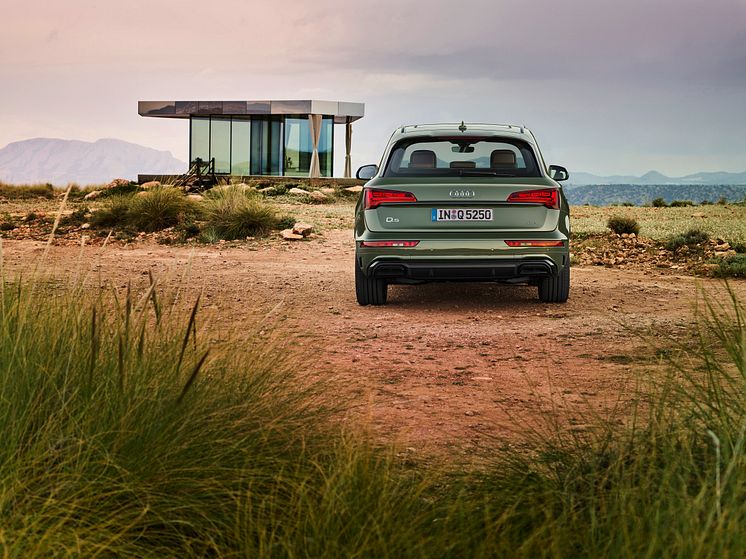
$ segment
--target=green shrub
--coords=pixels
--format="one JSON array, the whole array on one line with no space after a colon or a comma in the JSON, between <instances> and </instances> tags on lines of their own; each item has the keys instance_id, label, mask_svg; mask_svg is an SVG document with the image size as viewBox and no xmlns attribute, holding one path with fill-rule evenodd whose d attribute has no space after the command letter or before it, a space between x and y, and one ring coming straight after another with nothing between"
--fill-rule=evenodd
<instances>
[{"instance_id":1,"label":"green shrub","mask_svg":"<svg viewBox=\"0 0 746 559\"><path fill-rule=\"evenodd\" d=\"M124 227L128 225L128 215L132 196L128 195L119 195L107 199L102 207L93 213L90 220L91 224L96 227Z\"/></svg>"},{"instance_id":2,"label":"green shrub","mask_svg":"<svg viewBox=\"0 0 746 559\"><path fill-rule=\"evenodd\" d=\"M634 207L635 205L634 203L627 201L623 202L621 204L622 207Z\"/></svg>"},{"instance_id":3,"label":"green shrub","mask_svg":"<svg viewBox=\"0 0 746 559\"><path fill-rule=\"evenodd\" d=\"M0 223L0 231L9 231L14 229L18 226L11 221L3 221L1 222Z\"/></svg>"},{"instance_id":4,"label":"green shrub","mask_svg":"<svg viewBox=\"0 0 746 559\"><path fill-rule=\"evenodd\" d=\"M207 192L204 206L205 229L212 231L212 236L226 240L242 239L250 236L263 235L278 227L279 220L274 208L266 203L253 192L243 190L239 188L231 187Z\"/></svg>"},{"instance_id":5,"label":"green shrub","mask_svg":"<svg viewBox=\"0 0 746 559\"><path fill-rule=\"evenodd\" d=\"M607 222L607 227L613 232L617 234L639 234L640 228L639 224L634 218L622 216L611 216Z\"/></svg>"},{"instance_id":6,"label":"green shrub","mask_svg":"<svg viewBox=\"0 0 746 559\"><path fill-rule=\"evenodd\" d=\"M290 228L294 226L297 221L293 216L287 215L279 217L277 223L276 228L282 230Z\"/></svg>"},{"instance_id":7,"label":"green shrub","mask_svg":"<svg viewBox=\"0 0 746 559\"><path fill-rule=\"evenodd\" d=\"M715 202L719 205L727 205L728 203L728 201L726 197L722 196Z\"/></svg>"},{"instance_id":8,"label":"green shrub","mask_svg":"<svg viewBox=\"0 0 746 559\"><path fill-rule=\"evenodd\" d=\"M673 252L684 246L692 248L702 244L708 241L710 237L708 233L699 229L693 228L682 234L676 235L670 238L665 245L667 249Z\"/></svg>"},{"instance_id":9,"label":"green shrub","mask_svg":"<svg viewBox=\"0 0 746 559\"><path fill-rule=\"evenodd\" d=\"M660 197L653 200L652 201L651 205L654 207L668 207L668 205L662 197Z\"/></svg>"},{"instance_id":10,"label":"green shrub","mask_svg":"<svg viewBox=\"0 0 746 559\"><path fill-rule=\"evenodd\" d=\"M673 200L670 205L670 207L687 207L692 206L694 205L692 201L690 200Z\"/></svg>"},{"instance_id":11,"label":"green shrub","mask_svg":"<svg viewBox=\"0 0 746 559\"><path fill-rule=\"evenodd\" d=\"M719 267L713 272L716 276L725 278L729 277L746 278L746 254L741 253L726 257L719 261Z\"/></svg>"},{"instance_id":12,"label":"green shrub","mask_svg":"<svg viewBox=\"0 0 746 559\"><path fill-rule=\"evenodd\" d=\"M80 225L87 221L87 216L89 215L90 211L88 207L80 207L69 214L61 218L59 225L62 226L75 226Z\"/></svg>"},{"instance_id":13,"label":"green shrub","mask_svg":"<svg viewBox=\"0 0 746 559\"><path fill-rule=\"evenodd\" d=\"M742 254L746 254L746 243L741 242L737 242L733 244L732 243L731 248L736 252Z\"/></svg>"},{"instance_id":14,"label":"green shrub","mask_svg":"<svg viewBox=\"0 0 746 559\"><path fill-rule=\"evenodd\" d=\"M161 186L128 198L129 206L127 213L127 222L140 231L151 232L177 225L181 220L192 217L198 213L198 207L196 203L189 199L179 190L173 187Z\"/></svg>"}]
</instances>

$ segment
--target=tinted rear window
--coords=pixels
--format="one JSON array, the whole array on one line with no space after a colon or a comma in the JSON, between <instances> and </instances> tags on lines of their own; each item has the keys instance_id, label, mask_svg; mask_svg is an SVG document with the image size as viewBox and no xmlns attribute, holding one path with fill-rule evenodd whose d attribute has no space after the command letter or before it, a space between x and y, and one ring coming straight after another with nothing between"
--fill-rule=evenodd
<instances>
[{"instance_id":1,"label":"tinted rear window","mask_svg":"<svg viewBox=\"0 0 746 559\"><path fill-rule=\"evenodd\" d=\"M521 141L503 138L425 138L401 141L392 151L384 173L385 177L428 177L451 176L483 176L536 177L541 176L534 154L529 145Z\"/></svg>"}]
</instances>

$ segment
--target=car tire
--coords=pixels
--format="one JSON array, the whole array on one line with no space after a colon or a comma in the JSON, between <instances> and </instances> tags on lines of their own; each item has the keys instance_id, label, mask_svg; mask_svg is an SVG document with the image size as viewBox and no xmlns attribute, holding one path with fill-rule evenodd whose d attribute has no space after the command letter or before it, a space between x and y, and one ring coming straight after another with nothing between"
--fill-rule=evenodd
<instances>
[{"instance_id":1,"label":"car tire","mask_svg":"<svg viewBox=\"0 0 746 559\"><path fill-rule=\"evenodd\" d=\"M566 302L569 296L570 284L570 265L565 265L562 271L555 276L547 278L541 279L538 288L538 293L539 297L542 302L557 303L562 303Z\"/></svg>"},{"instance_id":2,"label":"car tire","mask_svg":"<svg viewBox=\"0 0 746 559\"><path fill-rule=\"evenodd\" d=\"M386 304L387 298L387 283L383 280L378 279L371 276L366 276L360 268L356 260L355 267L355 283L357 302L361 305L382 305Z\"/></svg>"}]
</instances>

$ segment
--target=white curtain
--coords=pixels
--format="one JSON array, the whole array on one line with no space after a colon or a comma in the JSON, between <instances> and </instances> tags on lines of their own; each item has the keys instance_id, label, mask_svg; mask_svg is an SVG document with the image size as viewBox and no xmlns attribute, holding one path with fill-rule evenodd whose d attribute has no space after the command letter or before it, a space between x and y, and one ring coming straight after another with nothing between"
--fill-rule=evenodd
<instances>
[{"instance_id":1,"label":"white curtain","mask_svg":"<svg viewBox=\"0 0 746 559\"><path fill-rule=\"evenodd\" d=\"M345 146L345 161L344 178L351 178L351 149L352 131L352 127L351 123L348 118L346 125Z\"/></svg>"},{"instance_id":2,"label":"white curtain","mask_svg":"<svg viewBox=\"0 0 746 559\"><path fill-rule=\"evenodd\" d=\"M318 147L320 137L322 120L322 115L309 115L309 124L313 148L309 174L309 178L316 178L320 177L320 165Z\"/></svg>"}]
</instances>

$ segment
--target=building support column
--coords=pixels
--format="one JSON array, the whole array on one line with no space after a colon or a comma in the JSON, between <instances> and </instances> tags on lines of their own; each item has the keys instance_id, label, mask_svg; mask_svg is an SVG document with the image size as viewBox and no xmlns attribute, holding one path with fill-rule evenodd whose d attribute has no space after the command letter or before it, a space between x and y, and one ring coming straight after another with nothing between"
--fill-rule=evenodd
<instances>
[{"instance_id":1,"label":"building support column","mask_svg":"<svg viewBox=\"0 0 746 559\"><path fill-rule=\"evenodd\" d=\"M352 124L348 116L345 128L345 161L344 178L351 178L351 152L352 130Z\"/></svg>"},{"instance_id":2,"label":"building support column","mask_svg":"<svg viewBox=\"0 0 746 559\"><path fill-rule=\"evenodd\" d=\"M322 115L313 114L308 116L313 150L310 165L309 178L318 178L321 176L320 171L320 163L318 150L318 146L320 137L322 121Z\"/></svg>"}]
</instances>

